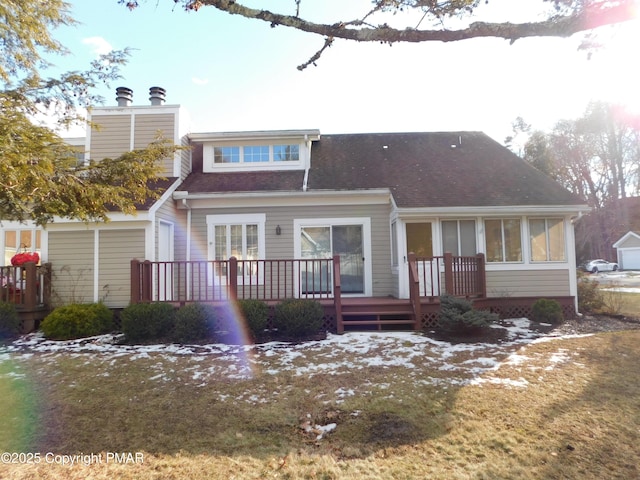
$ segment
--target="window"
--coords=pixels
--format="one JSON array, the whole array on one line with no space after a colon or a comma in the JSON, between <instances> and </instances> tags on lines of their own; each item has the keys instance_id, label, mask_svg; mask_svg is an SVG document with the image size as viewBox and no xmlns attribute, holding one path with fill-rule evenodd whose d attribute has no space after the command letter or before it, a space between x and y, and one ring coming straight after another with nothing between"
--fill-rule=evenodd
<instances>
[{"instance_id":1,"label":"window","mask_svg":"<svg viewBox=\"0 0 640 480\"><path fill-rule=\"evenodd\" d=\"M236 146L230 146L228 147L214 147L214 163L240 163L240 148Z\"/></svg>"},{"instance_id":2,"label":"window","mask_svg":"<svg viewBox=\"0 0 640 480\"><path fill-rule=\"evenodd\" d=\"M246 146L243 148L244 158L244 162L250 163L259 162L269 162L270 158L269 150L269 146Z\"/></svg>"},{"instance_id":3,"label":"window","mask_svg":"<svg viewBox=\"0 0 640 480\"><path fill-rule=\"evenodd\" d=\"M494 220L485 220L486 257L488 262L522 262L522 249L520 219L496 219Z\"/></svg>"},{"instance_id":4,"label":"window","mask_svg":"<svg viewBox=\"0 0 640 480\"><path fill-rule=\"evenodd\" d=\"M299 145L291 144L293 145L273 145L273 155L274 161L299 161Z\"/></svg>"},{"instance_id":5,"label":"window","mask_svg":"<svg viewBox=\"0 0 640 480\"><path fill-rule=\"evenodd\" d=\"M17 253L23 251L38 252L42 258L41 245L41 230L37 229L24 229L20 230L4 230L4 265L10 265L11 258Z\"/></svg>"},{"instance_id":6,"label":"window","mask_svg":"<svg viewBox=\"0 0 640 480\"><path fill-rule=\"evenodd\" d=\"M531 254L531 260L535 262L556 261L565 261L564 223L562 218L547 218L545 219L530 219L529 223Z\"/></svg>"},{"instance_id":7,"label":"window","mask_svg":"<svg viewBox=\"0 0 640 480\"><path fill-rule=\"evenodd\" d=\"M473 256L477 254L475 220L452 220L452 221L442 221L442 238L443 252L448 252L457 256Z\"/></svg>"},{"instance_id":8,"label":"window","mask_svg":"<svg viewBox=\"0 0 640 480\"><path fill-rule=\"evenodd\" d=\"M232 256L240 260L257 260L264 259L265 242L264 237L266 216L262 214L246 215L207 215L209 242L209 260L226 261ZM256 263L248 264L240 263L238 267L238 276L252 277L253 282L259 281L257 277L258 267ZM216 264L215 278L219 280L226 279L226 264Z\"/></svg>"},{"instance_id":9,"label":"window","mask_svg":"<svg viewBox=\"0 0 640 480\"><path fill-rule=\"evenodd\" d=\"M213 164L219 165L226 164L237 166L245 164L271 164L272 166L286 162L299 162L301 158L300 153L301 148L299 144L283 144L279 145L249 145L207 146L209 158L213 154Z\"/></svg>"}]
</instances>

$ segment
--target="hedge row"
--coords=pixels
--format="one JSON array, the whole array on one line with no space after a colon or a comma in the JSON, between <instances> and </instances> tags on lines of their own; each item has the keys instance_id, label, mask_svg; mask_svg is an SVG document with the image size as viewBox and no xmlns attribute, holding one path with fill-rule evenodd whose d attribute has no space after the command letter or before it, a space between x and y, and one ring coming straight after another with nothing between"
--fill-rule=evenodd
<instances>
[{"instance_id":1,"label":"hedge row","mask_svg":"<svg viewBox=\"0 0 640 480\"><path fill-rule=\"evenodd\" d=\"M120 314L121 326L127 342L142 342L156 340L184 343L206 340L219 340L234 327L235 321L231 312L207 304L195 303L176 308L166 303L144 303L128 305ZM105 305L99 304L76 304L57 308L41 323L41 328L46 338L61 340L91 336L113 331L113 314ZM319 332L323 322L323 308L318 301L307 299L287 299L275 305L273 323L275 331L267 333L283 338L295 340L306 338ZM238 310L245 322L249 334L254 341L265 337L269 314L269 307L265 302L258 300L239 300L237 304Z\"/></svg>"}]
</instances>

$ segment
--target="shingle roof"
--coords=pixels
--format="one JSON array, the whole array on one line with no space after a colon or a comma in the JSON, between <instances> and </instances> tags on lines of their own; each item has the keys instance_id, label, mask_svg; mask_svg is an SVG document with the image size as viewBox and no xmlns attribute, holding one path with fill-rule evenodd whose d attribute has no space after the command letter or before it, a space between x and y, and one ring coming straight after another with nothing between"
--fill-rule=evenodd
<instances>
[{"instance_id":1,"label":"shingle roof","mask_svg":"<svg viewBox=\"0 0 640 480\"><path fill-rule=\"evenodd\" d=\"M391 133L323 135L319 141L313 142L308 183L309 190L357 190L377 188L390 188L398 207L507 206L545 205L584 205L583 201L481 132L440 132L436 133ZM250 192L273 191L302 191L304 171L280 171L203 173L199 164L177 190L193 193Z\"/></svg>"},{"instance_id":2,"label":"shingle roof","mask_svg":"<svg viewBox=\"0 0 640 480\"><path fill-rule=\"evenodd\" d=\"M323 135L312 147L312 158L308 189L330 189L347 190L386 187L390 189L399 207L501 206L532 205L583 205L585 202L481 132L446 132L442 133L399 133Z\"/></svg>"}]
</instances>

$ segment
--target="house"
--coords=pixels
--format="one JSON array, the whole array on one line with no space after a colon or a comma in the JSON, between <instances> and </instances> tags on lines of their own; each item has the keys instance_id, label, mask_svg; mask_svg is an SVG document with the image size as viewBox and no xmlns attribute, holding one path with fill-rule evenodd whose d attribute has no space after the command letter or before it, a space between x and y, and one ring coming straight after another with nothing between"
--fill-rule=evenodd
<instances>
[{"instance_id":1,"label":"house","mask_svg":"<svg viewBox=\"0 0 640 480\"><path fill-rule=\"evenodd\" d=\"M132 105L131 89L117 89L118 106L93 108L90 119L102 128L89 130L84 144L87 159L100 159L148 144L159 130L179 144L192 147L165 161L161 198L141 208L135 217L114 211L108 224L91 224L59 219L42 230L33 227L3 223L1 239L6 257L24 242L53 266L53 293L58 302L101 300L114 309L126 306L140 287L137 271L132 270L132 259L152 261L155 270L149 300L188 301L203 298L194 294L194 289L225 290L231 274L255 293L279 283L292 285L287 295L334 294L332 267L322 259L339 258L341 298L373 303L375 299L408 299L412 296L411 253L419 258L420 295L432 301L444 291L445 253L462 259L482 254L482 296L489 305L521 299L528 305L538 297L556 297L573 313L576 308L576 274L573 220L589 209L582 201L481 132L389 133L324 135L313 129L237 132L190 132L185 111L178 105L165 105L165 90L154 86L150 91L151 105ZM296 264L277 264L296 278L274 280L275 266L256 262L296 260ZM243 263L229 268L231 256Z\"/></svg>"},{"instance_id":2,"label":"house","mask_svg":"<svg viewBox=\"0 0 640 480\"><path fill-rule=\"evenodd\" d=\"M617 252L617 262L620 268L624 270L640 270L640 234L634 231L630 231L625 234L617 241L613 245Z\"/></svg>"}]
</instances>

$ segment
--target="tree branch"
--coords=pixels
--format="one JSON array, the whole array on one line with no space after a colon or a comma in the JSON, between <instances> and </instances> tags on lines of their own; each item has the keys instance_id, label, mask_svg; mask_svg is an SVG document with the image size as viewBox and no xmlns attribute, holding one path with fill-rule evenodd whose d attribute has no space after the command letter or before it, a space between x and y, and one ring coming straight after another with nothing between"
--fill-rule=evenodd
<instances>
[{"instance_id":1,"label":"tree branch","mask_svg":"<svg viewBox=\"0 0 640 480\"><path fill-rule=\"evenodd\" d=\"M543 21L516 24L507 22L503 23L475 22L468 27L456 30L424 30L409 28L402 30L383 25L373 28L366 26L354 28L358 21L336 23L331 25L311 22L295 16L285 15L246 7L233 0L197 0L198 8L202 6L210 6L227 13L270 23L273 27L281 25L324 36L364 42L381 42L385 43L408 42L425 42L432 41L449 42L482 37L504 38L513 42L518 39L529 37L568 37L576 33L631 20L637 18L636 8L633 0L624 0L613 5L609 2L592 2L585 8L568 15L551 17ZM194 1L186 1L186 7Z\"/></svg>"}]
</instances>

